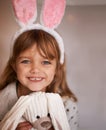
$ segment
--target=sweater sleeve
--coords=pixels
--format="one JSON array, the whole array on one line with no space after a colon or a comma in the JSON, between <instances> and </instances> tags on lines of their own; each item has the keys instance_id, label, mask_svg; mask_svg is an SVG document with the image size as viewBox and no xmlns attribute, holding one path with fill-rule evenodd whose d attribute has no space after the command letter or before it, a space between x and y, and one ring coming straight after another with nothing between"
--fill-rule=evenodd
<instances>
[{"instance_id":1,"label":"sweater sleeve","mask_svg":"<svg viewBox=\"0 0 106 130\"><path fill-rule=\"evenodd\" d=\"M5 115L12 107L16 102L18 99L16 92L16 84L14 83L12 83L10 84L2 90L0 92L0 120L2 120Z\"/></svg>"},{"instance_id":2,"label":"sweater sleeve","mask_svg":"<svg viewBox=\"0 0 106 130\"><path fill-rule=\"evenodd\" d=\"M71 130L78 130L78 110L77 103L72 101L70 98L65 98L63 101L65 107L66 113L70 127Z\"/></svg>"}]
</instances>

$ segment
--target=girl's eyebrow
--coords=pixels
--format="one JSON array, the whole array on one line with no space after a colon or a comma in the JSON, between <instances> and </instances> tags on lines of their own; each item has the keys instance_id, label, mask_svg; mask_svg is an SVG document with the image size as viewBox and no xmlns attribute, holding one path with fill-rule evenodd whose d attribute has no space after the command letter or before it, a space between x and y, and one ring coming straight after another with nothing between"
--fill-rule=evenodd
<instances>
[{"instance_id":1,"label":"girl's eyebrow","mask_svg":"<svg viewBox=\"0 0 106 130\"><path fill-rule=\"evenodd\" d=\"M22 59L26 59L30 58L25 56L21 56L17 58L18 60Z\"/></svg>"}]
</instances>

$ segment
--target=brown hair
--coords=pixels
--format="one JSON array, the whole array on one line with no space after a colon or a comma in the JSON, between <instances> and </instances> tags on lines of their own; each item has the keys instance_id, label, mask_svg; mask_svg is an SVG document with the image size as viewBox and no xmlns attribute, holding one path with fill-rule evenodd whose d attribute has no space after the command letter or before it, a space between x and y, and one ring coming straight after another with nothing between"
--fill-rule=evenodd
<instances>
[{"instance_id":1,"label":"brown hair","mask_svg":"<svg viewBox=\"0 0 106 130\"><path fill-rule=\"evenodd\" d=\"M9 60L8 61L7 65L2 75L1 74L0 83L0 90L6 87L9 83L17 81L16 74L12 66L16 61L16 60L20 54L21 53L31 47L32 47L35 43L38 49L38 50L43 57L42 51L47 57L47 58L51 59L56 58L57 65L56 69L56 73L54 79L51 84L47 87L47 92L51 92L58 93L62 96L66 96L73 97L71 98L75 101L77 101L77 99L70 89L69 88L66 81L66 76L65 61L64 64L61 64L60 61L60 52L58 44L54 37L48 33L42 30L30 30L23 33L16 39L14 44L13 49L12 55L11 55Z\"/></svg>"}]
</instances>

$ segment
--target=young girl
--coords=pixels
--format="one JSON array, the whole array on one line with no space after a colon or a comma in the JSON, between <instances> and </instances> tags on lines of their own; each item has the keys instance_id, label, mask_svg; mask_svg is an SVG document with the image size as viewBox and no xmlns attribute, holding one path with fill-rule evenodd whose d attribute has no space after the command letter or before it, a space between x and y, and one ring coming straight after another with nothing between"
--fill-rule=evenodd
<instances>
[{"instance_id":1,"label":"young girl","mask_svg":"<svg viewBox=\"0 0 106 130\"><path fill-rule=\"evenodd\" d=\"M77 99L76 97L68 87L66 80L66 74L65 61L62 65L60 62L60 56L61 56L59 47L57 42L53 36L47 32L43 30L35 29L31 29L33 30L28 30L19 35L15 41L12 54L9 59L6 67L0 79L0 120L2 120L5 114L11 109L18 99L20 97L23 95L27 95L31 93L32 92L40 92L38 91L57 93L61 95L65 108L70 127L71 130L76 130L78 125L77 122L77 107L76 103ZM33 127L32 126L28 121L21 123L18 125L16 130L28 130ZM52 127L51 130L53 129Z\"/></svg>"}]
</instances>

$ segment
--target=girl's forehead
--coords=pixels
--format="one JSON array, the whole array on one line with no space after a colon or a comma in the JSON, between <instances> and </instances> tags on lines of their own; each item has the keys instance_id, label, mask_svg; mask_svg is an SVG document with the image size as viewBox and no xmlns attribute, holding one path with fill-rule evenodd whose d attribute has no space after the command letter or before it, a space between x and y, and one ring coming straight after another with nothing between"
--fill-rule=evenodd
<instances>
[{"instance_id":1,"label":"girl's forehead","mask_svg":"<svg viewBox=\"0 0 106 130\"><path fill-rule=\"evenodd\" d=\"M20 53L18 57L23 56L32 56L37 54L38 55L42 56L43 57L47 57L43 50L40 48L39 49L35 43L34 45L33 45L22 52Z\"/></svg>"},{"instance_id":2,"label":"girl's forehead","mask_svg":"<svg viewBox=\"0 0 106 130\"><path fill-rule=\"evenodd\" d=\"M57 57L56 55L56 51L54 47L49 44L45 45L47 44L42 43L38 43L34 42L35 43L31 43L33 44L25 49L26 50L21 51L17 58L21 56L30 55L28 56L35 55L37 53L41 56L45 58L51 59L51 60Z\"/></svg>"},{"instance_id":3,"label":"girl's forehead","mask_svg":"<svg viewBox=\"0 0 106 130\"><path fill-rule=\"evenodd\" d=\"M30 47L21 52L20 54L28 53L32 53L38 51L36 44L35 44Z\"/></svg>"},{"instance_id":4,"label":"girl's forehead","mask_svg":"<svg viewBox=\"0 0 106 130\"><path fill-rule=\"evenodd\" d=\"M19 54L22 55L28 55L26 54L31 55L38 53L39 54L40 54L39 50L36 45L31 46L30 48L28 48ZM42 53L43 53L43 52L42 51Z\"/></svg>"}]
</instances>

